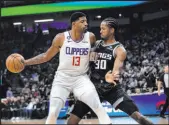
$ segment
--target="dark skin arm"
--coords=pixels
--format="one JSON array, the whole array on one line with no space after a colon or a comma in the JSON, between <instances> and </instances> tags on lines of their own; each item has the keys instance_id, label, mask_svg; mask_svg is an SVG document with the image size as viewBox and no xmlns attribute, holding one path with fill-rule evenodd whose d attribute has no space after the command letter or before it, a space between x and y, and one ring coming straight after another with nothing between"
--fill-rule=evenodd
<instances>
[{"instance_id":1,"label":"dark skin arm","mask_svg":"<svg viewBox=\"0 0 169 125\"><path fill-rule=\"evenodd\" d=\"M115 80L119 80L119 75L125 59L126 59L126 52L124 48L122 47L118 47L116 50L116 56L114 64L113 70L108 72L107 73L105 76L106 81L115 85L116 85L116 84Z\"/></svg>"},{"instance_id":2,"label":"dark skin arm","mask_svg":"<svg viewBox=\"0 0 169 125\"><path fill-rule=\"evenodd\" d=\"M94 46L96 41L96 39L95 35L91 32L90 33L90 38L91 46Z\"/></svg>"},{"instance_id":3,"label":"dark skin arm","mask_svg":"<svg viewBox=\"0 0 169 125\"><path fill-rule=\"evenodd\" d=\"M64 34L62 33L58 34L57 34L53 40L52 44L49 49L45 52L32 58L25 60L22 62L26 65L33 65L40 64L46 62L50 60L59 52L60 48L61 47L63 43L62 43L64 40Z\"/></svg>"},{"instance_id":4,"label":"dark skin arm","mask_svg":"<svg viewBox=\"0 0 169 125\"><path fill-rule=\"evenodd\" d=\"M96 38L94 34L90 32L90 37L91 47L95 47L94 46L96 42ZM92 52L91 50L90 55L90 61L95 61L97 59L97 55L96 52Z\"/></svg>"}]
</instances>

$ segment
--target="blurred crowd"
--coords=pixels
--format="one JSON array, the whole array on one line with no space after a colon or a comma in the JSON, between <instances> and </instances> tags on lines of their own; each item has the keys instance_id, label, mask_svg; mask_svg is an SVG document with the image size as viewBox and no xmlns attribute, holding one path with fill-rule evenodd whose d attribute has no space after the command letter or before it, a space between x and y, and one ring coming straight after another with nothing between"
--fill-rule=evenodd
<instances>
[{"instance_id":1,"label":"blurred crowd","mask_svg":"<svg viewBox=\"0 0 169 125\"><path fill-rule=\"evenodd\" d=\"M159 75L163 70L162 68L165 63L169 60L169 47L168 49L169 43L168 25L164 24L157 27L157 26L152 28L150 27L142 27L140 31L136 34L132 36L131 40L126 40L125 43L125 47L127 50L127 58L122 75L121 82L124 86L124 88L129 94L135 92L135 88L140 88L142 93L143 92L147 90L151 90L149 88L153 88L152 92L153 91L157 88L156 84L156 80L159 76Z\"/></svg>"},{"instance_id":2,"label":"blurred crowd","mask_svg":"<svg viewBox=\"0 0 169 125\"><path fill-rule=\"evenodd\" d=\"M38 118L42 118L46 117L48 110L48 103L50 91L53 79L58 66L59 61L57 55L50 61L46 63L39 65L30 66L25 68L21 73L17 74L10 73L6 68L5 61L8 56L13 53L18 53L24 56L26 59L32 57L41 53L47 50L51 44L52 40L56 34L64 30L60 30L49 28L49 34L43 35L42 31L39 26L33 28L33 32L27 32L26 26L13 26L12 24L5 22L1 22L1 29L2 39L0 49L1 54L0 58L1 62L1 93L3 100L1 100L2 104L2 118L7 119L23 119ZM157 89L156 80L159 75L162 71L162 66L169 58L169 43L168 24L162 24L158 26L142 26L138 33L133 34L129 37L125 37L129 28L120 29L123 33L124 37L122 42L127 50L127 58L125 62L124 66L120 80L122 85L124 89L128 94L137 93L152 92ZM89 28L93 33L97 32L95 36L99 39L100 37L98 33L100 29L96 28ZM74 98L72 96L68 98Z\"/></svg>"}]
</instances>

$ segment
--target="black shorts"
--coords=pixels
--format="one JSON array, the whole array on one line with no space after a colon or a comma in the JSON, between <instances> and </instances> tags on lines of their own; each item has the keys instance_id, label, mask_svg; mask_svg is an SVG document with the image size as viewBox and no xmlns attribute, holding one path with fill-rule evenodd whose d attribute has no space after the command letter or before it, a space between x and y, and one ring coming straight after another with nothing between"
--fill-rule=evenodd
<instances>
[{"instance_id":1,"label":"black shorts","mask_svg":"<svg viewBox=\"0 0 169 125\"><path fill-rule=\"evenodd\" d=\"M100 100L103 101L108 101L115 109L119 109L126 113L130 116L136 111L138 111L138 109L136 105L130 97L123 91L121 92L120 97L117 93L117 91L111 91L108 95L100 96ZM71 113L82 119L84 115L86 115L90 110L91 112L91 108L89 106L82 102L78 100L75 105L73 111Z\"/></svg>"}]
</instances>

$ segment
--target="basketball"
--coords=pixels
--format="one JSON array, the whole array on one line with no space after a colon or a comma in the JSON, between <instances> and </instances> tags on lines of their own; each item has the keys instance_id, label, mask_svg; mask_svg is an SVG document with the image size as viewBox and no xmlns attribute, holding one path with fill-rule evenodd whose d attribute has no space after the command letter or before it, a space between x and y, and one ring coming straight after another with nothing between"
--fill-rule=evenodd
<instances>
[{"instance_id":1,"label":"basketball","mask_svg":"<svg viewBox=\"0 0 169 125\"><path fill-rule=\"evenodd\" d=\"M21 72L24 68L25 67L22 61L23 59L24 61L24 57L22 55L15 53L10 55L9 55L7 59L6 60L6 66L9 71L13 73L17 73Z\"/></svg>"}]
</instances>

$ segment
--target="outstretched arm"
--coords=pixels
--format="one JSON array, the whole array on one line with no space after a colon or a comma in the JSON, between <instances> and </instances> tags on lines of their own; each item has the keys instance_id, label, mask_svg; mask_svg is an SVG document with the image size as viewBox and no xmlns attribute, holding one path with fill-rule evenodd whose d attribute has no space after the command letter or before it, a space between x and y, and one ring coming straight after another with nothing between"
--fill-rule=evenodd
<instances>
[{"instance_id":1,"label":"outstretched arm","mask_svg":"<svg viewBox=\"0 0 169 125\"><path fill-rule=\"evenodd\" d=\"M44 53L41 54L29 59L23 61L24 64L27 65L31 65L40 64L48 61L52 59L59 51L61 46L62 46L62 41L64 40L64 36L61 32L60 34L57 34L53 40L52 44L48 50Z\"/></svg>"}]
</instances>

